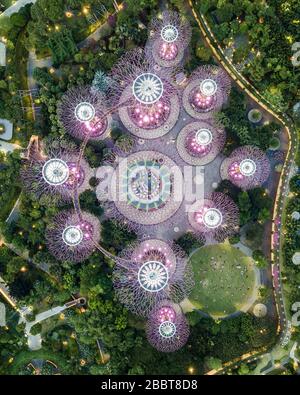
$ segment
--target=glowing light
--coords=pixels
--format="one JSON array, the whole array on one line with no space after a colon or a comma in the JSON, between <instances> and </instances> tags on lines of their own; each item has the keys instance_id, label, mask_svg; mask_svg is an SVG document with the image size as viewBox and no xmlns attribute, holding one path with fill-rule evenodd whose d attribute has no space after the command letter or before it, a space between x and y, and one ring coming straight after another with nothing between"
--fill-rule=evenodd
<instances>
[{"instance_id":1,"label":"glowing light","mask_svg":"<svg viewBox=\"0 0 300 395\"><path fill-rule=\"evenodd\" d=\"M133 94L137 101L143 104L152 104L158 101L162 97L163 93L163 84L161 79L156 75L152 73L143 73L137 77L133 83L132 88Z\"/></svg>"},{"instance_id":2,"label":"glowing light","mask_svg":"<svg viewBox=\"0 0 300 395\"><path fill-rule=\"evenodd\" d=\"M56 158L47 161L43 166L42 171L42 175L46 183L50 184L51 185L61 185L65 183L69 176L69 169L67 163L60 159Z\"/></svg>"},{"instance_id":3,"label":"glowing light","mask_svg":"<svg viewBox=\"0 0 300 395\"><path fill-rule=\"evenodd\" d=\"M218 88L216 83L214 80L210 79L206 79L202 81L201 80L200 89L201 93L205 96L210 97L214 95L217 91Z\"/></svg>"},{"instance_id":4,"label":"glowing light","mask_svg":"<svg viewBox=\"0 0 300 395\"><path fill-rule=\"evenodd\" d=\"M146 291L153 292L157 292L165 288L168 282L169 277L167 268L160 262L155 261L151 261L143 264L139 270L138 275L138 280L140 284Z\"/></svg>"},{"instance_id":5,"label":"glowing light","mask_svg":"<svg viewBox=\"0 0 300 395\"><path fill-rule=\"evenodd\" d=\"M75 116L78 121L82 122L86 122L90 121L94 118L95 114L95 108L90 103L86 102L82 102L77 105L75 109Z\"/></svg>"},{"instance_id":6,"label":"glowing light","mask_svg":"<svg viewBox=\"0 0 300 395\"><path fill-rule=\"evenodd\" d=\"M177 26L171 25L170 24L165 26L164 26L161 31L161 36L163 40L167 43L172 43L177 40L179 33L177 28L175 27Z\"/></svg>"}]
</instances>

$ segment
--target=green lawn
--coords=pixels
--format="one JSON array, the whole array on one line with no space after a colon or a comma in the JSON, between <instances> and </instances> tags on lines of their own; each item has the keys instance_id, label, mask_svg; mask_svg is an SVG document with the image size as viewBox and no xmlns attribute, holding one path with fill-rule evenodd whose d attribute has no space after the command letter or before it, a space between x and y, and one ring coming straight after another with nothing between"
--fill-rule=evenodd
<instances>
[{"instance_id":1,"label":"green lawn","mask_svg":"<svg viewBox=\"0 0 300 395\"><path fill-rule=\"evenodd\" d=\"M195 251L190 260L194 273L195 285L189 300L197 308L215 317L222 317L241 309L251 297L253 293L255 284L255 272L253 269L253 260L236 248L232 247L229 243L205 246Z\"/></svg>"}]
</instances>

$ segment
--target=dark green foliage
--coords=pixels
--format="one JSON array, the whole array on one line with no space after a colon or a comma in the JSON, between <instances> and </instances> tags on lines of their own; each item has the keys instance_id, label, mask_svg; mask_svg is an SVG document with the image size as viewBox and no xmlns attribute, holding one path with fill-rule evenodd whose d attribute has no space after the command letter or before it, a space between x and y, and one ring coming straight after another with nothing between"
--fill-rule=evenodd
<instances>
[{"instance_id":1,"label":"dark green foliage","mask_svg":"<svg viewBox=\"0 0 300 395\"><path fill-rule=\"evenodd\" d=\"M42 325L39 323L35 323L37 324L33 325L30 331L31 335L36 335L41 333L42 329Z\"/></svg>"},{"instance_id":2,"label":"dark green foliage","mask_svg":"<svg viewBox=\"0 0 300 395\"><path fill-rule=\"evenodd\" d=\"M217 115L217 120L224 126L229 137L226 143L225 151L228 155L237 145L255 145L264 150L269 148L271 138L273 137L273 133L280 128L277 124L273 123L261 126L253 126L249 121L247 117L247 108L246 95L235 88L233 88L230 95L229 104L227 108Z\"/></svg>"},{"instance_id":3,"label":"dark green foliage","mask_svg":"<svg viewBox=\"0 0 300 395\"><path fill-rule=\"evenodd\" d=\"M136 239L136 235L132 232L127 230L117 223L116 221L107 220L102 223L102 230L101 235L103 244L108 248L112 248L117 252L121 251L125 247Z\"/></svg>"},{"instance_id":4,"label":"dark green foliage","mask_svg":"<svg viewBox=\"0 0 300 395\"><path fill-rule=\"evenodd\" d=\"M52 56L54 65L58 65L71 58L72 58L77 51L76 45L72 36L72 31L64 29L60 31L54 32L49 36L48 43Z\"/></svg>"},{"instance_id":5,"label":"dark green foliage","mask_svg":"<svg viewBox=\"0 0 300 395\"><path fill-rule=\"evenodd\" d=\"M300 193L300 174L294 175L291 179L289 184L291 192L293 192L297 194L298 196Z\"/></svg>"},{"instance_id":6,"label":"dark green foliage","mask_svg":"<svg viewBox=\"0 0 300 395\"><path fill-rule=\"evenodd\" d=\"M255 264L257 267L262 269L267 267L268 266L268 262L266 258L262 252L263 251L258 250L254 250L256 251L253 251L253 255L252 256L255 262Z\"/></svg>"},{"instance_id":7,"label":"dark green foliage","mask_svg":"<svg viewBox=\"0 0 300 395\"><path fill-rule=\"evenodd\" d=\"M177 244L185 251L187 255L190 255L194 250L203 246L204 244L204 242L202 242L193 235L193 233L189 232L187 232L176 240L176 244Z\"/></svg>"},{"instance_id":8,"label":"dark green foliage","mask_svg":"<svg viewBox=\"0 0 300 395\"><path fill-rule=\"evenodd\" d=\"M80 196L80 201L81 209L84 210L88 211L95 215L95 216L100 217L103 213L103 209L100 204L96 196L95 192L94 192L90 190L85 190Z\"/></svg>"}]
</instances>

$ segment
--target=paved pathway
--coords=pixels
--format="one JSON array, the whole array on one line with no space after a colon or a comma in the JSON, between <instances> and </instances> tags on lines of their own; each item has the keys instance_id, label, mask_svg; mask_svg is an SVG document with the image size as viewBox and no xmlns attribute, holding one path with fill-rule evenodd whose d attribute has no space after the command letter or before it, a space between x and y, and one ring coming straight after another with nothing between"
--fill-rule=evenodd
<instances>
[{"instance_id":1,"label":"paved pathway","mask_svg":"<svg viewBox=\"0 0 300 395\"><path fill-rule=\"evenodd\" d=\"M26 322L25 327L25 335L27 336L28 340L28 347L32 350L37 350L41 349L42 345L42 339L41 334L34 335L30 334L30 331L32 327L36 324L41 322L60 313L69 307L65 305L62 306L58 306L41 313L37 314L34 321L30 322L25 320L25 318L23 318L23 322L25 321Z\"/></svg>"},{"instance_id":2,"label":"paved pathway","mask_svg":"<svg viewBox=\"0 0 300 395\"><path fill-rule=\"evenodd\" d=\"M0 16L0 18L3 16L10 16L14 13L18 12L20 8L21 8L27 4L34 3L37 1L35 0L18 0L17 2L5 10Z\"/></svg>"},{"instance_id":3,"label":"paved pathway","mask_svg":"<svg viewBox=\"0 0 300 395\"><path fill-rule=\"evenodd\" d=\"M19 145L14 143L10 143L0 140L0 151L1 151L5 153L11 152L17 149L24 149Z\"/></svg>"}]
</instances>

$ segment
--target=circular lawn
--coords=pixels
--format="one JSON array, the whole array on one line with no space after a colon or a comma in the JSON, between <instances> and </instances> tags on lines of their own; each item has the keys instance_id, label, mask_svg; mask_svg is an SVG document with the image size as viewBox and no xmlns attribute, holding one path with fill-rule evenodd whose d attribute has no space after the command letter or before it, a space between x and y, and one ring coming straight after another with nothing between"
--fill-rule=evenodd
<instances>
[{"instance_id":1,"label":"circular lawn","mask_svg":"<svg viewBox=\"0 0 300 395\"><path fill-rule=\"evenodd\" d=\"M194 273L195 285L189 299L193 306L214 317L223 317L233 313L239 310L247 310L246 306L250 307L256 283L256 275L253 260L238 249L232 246L228 243L218 244L205 246L195 251L190 258Z\"/></svg>"}]
</instances>

